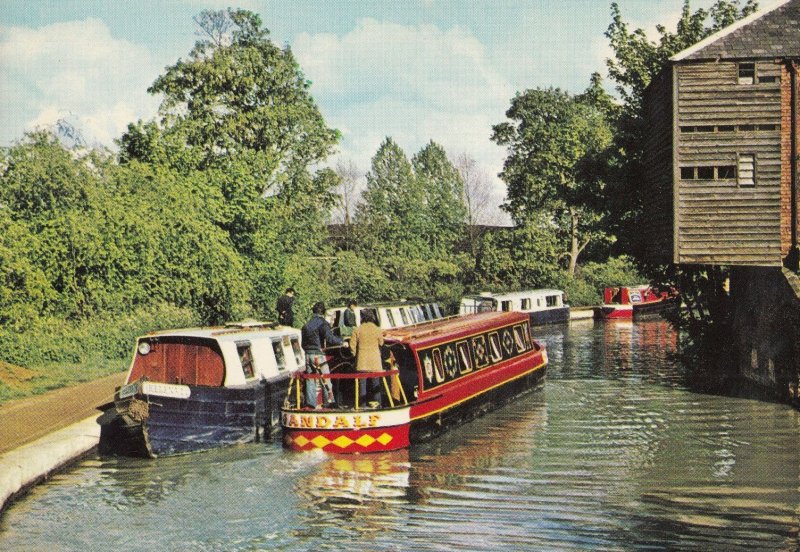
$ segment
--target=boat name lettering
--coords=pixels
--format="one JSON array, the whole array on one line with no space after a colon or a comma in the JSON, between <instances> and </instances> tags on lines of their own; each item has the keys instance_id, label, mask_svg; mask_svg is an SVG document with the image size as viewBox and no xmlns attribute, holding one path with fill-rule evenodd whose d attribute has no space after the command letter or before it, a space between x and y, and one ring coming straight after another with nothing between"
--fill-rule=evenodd
<instances>
[{"instance_id":1,"label":"boat name lettering","mask_svg":"<svg viewBox=\"0 0 800 552\"><path fill-rule=\"evenodd\" d=\"M162 383L148 382L144 382L142 385L142 393L149 395L153 395L173 398L186 399L190 397L191 391L189 387L184 385L175 385Z\"/></svg>"},{"instance_id":2,"label":"boat name lettering","mask_svg":"<svg viewBox=\"0 0 800 552\"><path fill-rule=\"evenodd\" d=\"M368 427L376 427L381 418L380 414L374 414L364 415L358 414L338 415L314 414L290 414L284 413L283 418L283 426L294 428L319 429L358 429Z\"/></svg>"}]
</instances>

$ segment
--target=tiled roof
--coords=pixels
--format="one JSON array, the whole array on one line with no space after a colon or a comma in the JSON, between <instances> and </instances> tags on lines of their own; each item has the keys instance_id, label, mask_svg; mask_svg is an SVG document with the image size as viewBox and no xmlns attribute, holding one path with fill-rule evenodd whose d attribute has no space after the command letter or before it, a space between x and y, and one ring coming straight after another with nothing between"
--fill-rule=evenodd
<instances>
[{"instance_id":1,"label":"tiled roof","mask_svg":"<svg viewBox=\"0 0 800 552\"><path fill-rule=\"evenodd\" d=\"M773 6L755 13L706 38L702 41L672 57L672 61L711 59L777 58L800 58L800 0L785 0Z\"/></svg>"}]
</instances>

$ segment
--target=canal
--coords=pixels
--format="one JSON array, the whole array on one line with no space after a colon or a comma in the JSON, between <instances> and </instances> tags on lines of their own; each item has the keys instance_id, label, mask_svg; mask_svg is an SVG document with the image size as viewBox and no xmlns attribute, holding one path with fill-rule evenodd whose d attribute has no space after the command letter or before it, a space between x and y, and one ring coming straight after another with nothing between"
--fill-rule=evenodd
<instances>
[{"instance_id":1,"label":"canal","mask_svg":"<svg viewBox=\"0 0 800 552\"><path fill-rule=\"evenodd\" d=\"M784 405L693 392L685 383L684 371L672 357L678 343L674 332L665 322L586 323L537 329L537 336L548 344L550 363L546 387L434 441L399 453L342 457L284 452L279 443L257 444L152 461L90 458L37 488L9 508L0 522L0 549L5 551L140 550L440 551L605 550L797 550L800 542L800 413Z\"/></svg>"}]
</instances>

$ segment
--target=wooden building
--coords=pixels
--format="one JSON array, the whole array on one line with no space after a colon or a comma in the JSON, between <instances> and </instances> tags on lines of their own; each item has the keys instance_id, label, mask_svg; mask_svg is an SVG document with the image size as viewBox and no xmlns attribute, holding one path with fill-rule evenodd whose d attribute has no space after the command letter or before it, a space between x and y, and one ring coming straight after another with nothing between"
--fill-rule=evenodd
<instances>
[{"instance_id":1,"label":"wooden building","mask_svg":"<svg viewBox=\"0 0 800 552\"><path fill-rule=\"evenodd\" d=\"M643 236L652 261L700 265L781 267L787 260L796 267L797 251L798 67L800 63L800 0L785 0L737 22L676 55L646 90L644 104L647 122L646 161L647 173L641 187L646 208Z\"/></svg>"}]
</instances>

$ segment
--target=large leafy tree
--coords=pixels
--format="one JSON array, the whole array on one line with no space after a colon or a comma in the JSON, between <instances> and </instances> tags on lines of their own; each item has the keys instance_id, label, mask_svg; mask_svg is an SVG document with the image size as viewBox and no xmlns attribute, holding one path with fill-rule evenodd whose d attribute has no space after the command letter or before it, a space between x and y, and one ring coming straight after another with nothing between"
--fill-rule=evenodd
<instances>
[{"instance_id":1,"label":"large leafy tree","mask_svg":"<svg viewBox=\"0 0 800 552\"><path fill-rule=\"evenodd\" d=\"M120 161L126 163L137 161L167 166L194 181L206 183L196 192L207 200L208 217L229 235L230 242L246 260L252 291L251 304L267 315L276 296L285 285L298 283L287 281L301 256L325 254L324 233L320 230L335 199L333 191L340 181L331 170L311 171L331 152L339 133L326 125L310 93L311 83L305 78L290 49L273 44L258 15L242 9L204 10L195 20L202 37L185 60L179 60L155 80L149 91L163 96L159 122L133 123L120 141Z\"/></svg>"},{"instance_id":2,"label":"large leafy tree","mask_svg":"<svg viewBox=\"0 0 800 552\"><path fill-rule=\"evenodd\" d=\"M299 167L304 168L325 158L337 140L337 132L327 127L309 92L310 82L306 79L289 48L280 48L273 44L258 15L242 9L229 9L225 11L204 11L194 20L206 38L198 41L186 60L179 60L154 82L148 91L164 95L160 110L165 128L181 132L187 144L202 150L205 163L213 165L218 159L226 160L249 150L251 155L257 155L252 164L260 170L264 185L285 183Z\"/></svg>"},{"instance_id":3,"label":"large leafy tree","mask_svg":"<svg viewBox=\"0 0 800 552\"><path fill-rule=\"evenodd\" d=\"M371 168L366 177L366 186L356 214L358 233L356 253L381 268L387 280L392 282L392 288L387 290L390 296L420 295L430 297L453 297L460 292L460 280L465 259L453 252L464 218L464 208L460 193L462 184L460 177L441 147L431 142L409 161L402 149L390 138L386 138L373 158Z\"/></svg>"},{"instance_id":4,"label":"large leafy tree","mask_svg":"<svg viewBox=\"0 0 800 552\"><path fill-rule=\"evenodd\" d=\"M432 141L412 157L412 164L418 183L422 188L425 198L424 204L420 206L426 213L425 227L428 243L431 250L440 253L452 252L456 243L460 240L467 215L463 197L464 184L459 172L449 159L443 147Z\"/></svg>"},{"instance_id":5,"label":"large leafy tree","mask_svg":"<svg viewBox=\"0 0 800 552\"><path fill-rule=\"evenodd\" d=\"M493 126L492 140L509 149L501 176L507 185L507 199L503 207L511 216L517 226L523 226L547 218L560 239L564 258L568 258L568 274L574 274L579 256L592 241L608 238L601 225L604 212L601 199L605 183L604 179L605 155L613 137L607 99L599 86L599 78L593 77L592 85L584 94L576 96L554 88L528 90L514 97L506 114L510 121Z\"/></svg>"}]
</instances>

